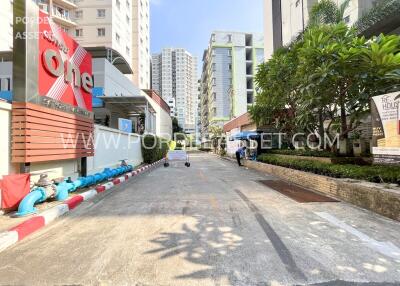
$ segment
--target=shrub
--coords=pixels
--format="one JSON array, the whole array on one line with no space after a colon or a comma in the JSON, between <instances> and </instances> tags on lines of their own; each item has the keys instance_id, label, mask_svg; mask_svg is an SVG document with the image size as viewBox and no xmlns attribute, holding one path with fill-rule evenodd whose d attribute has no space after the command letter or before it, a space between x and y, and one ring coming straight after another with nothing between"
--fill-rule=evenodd
<instances>
[{"instance_id":1,"label":"shrub","mask_svg":"<svg viewBox=\"0 0 400 286\"><path fill-rule=\"evenodd\" d=\"M400 166L383 166L379 165L361 166L345 164L345 165L313 161L305 159L301 160L290 158L285 158L271 154L263 154L258 157L259 161L270 164L304 171L337 178L347 178L364 180L377 183L395 183L400 184Z\"/></svg>"},{"instance_id":2,"label":"shrub","mask_svg":"<svg viewBox=\"0 0 400 286\"><path fill-rule=\"evenodd\" d=\"M323 151L307 149L294 149L296 150L288 149L272 149L267 151L267 153L275 154L288 155L302 156L319 157L334 157L335 155L334 153L327 151Z\"/></svg>"},{"instance_id":3,"label":"shrub","mask_svg":"<svg viewBox=\"0 0 400 286\"><path fill-rule=\"evenodd\" d=\"M148 134L147 134L142 137L142 149L143 161L148 164L155 162L161 159L165 156L168 151L169 147L167 142L158 137L154 135Z\"/></svg>"}]
</instances>

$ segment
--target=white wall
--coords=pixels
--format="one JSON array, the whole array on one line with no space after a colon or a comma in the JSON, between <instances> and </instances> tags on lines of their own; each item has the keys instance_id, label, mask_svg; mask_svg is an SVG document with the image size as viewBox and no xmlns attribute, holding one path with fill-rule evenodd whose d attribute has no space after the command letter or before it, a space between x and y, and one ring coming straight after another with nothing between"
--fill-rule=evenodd
<instances>
[{"instance_id":1,"label":"white wall","mask_svg":"<svg viewBox=\"0 0 400 286\"><path fill-rule=\"evenodd\" d=\"M15 172L17 168L17 165L11 163L11 109L12 105L8 103L2 102L0 100L0 139L1 137L0 144L0 177L4 175L10 174Z\"/></svg>"},{"instance_id":2,"label":"white wall","mask_svg":"<svg viewBox=\"0 0 400 286\"><path fill-rule=\"evenodd\" d=\"M94 86L99 87L104 87L104 96L139 96L141 93L140 89L134 85L130 79L123 74L114 66L106 59L99 59L95 58L97 59L92 59L92 66L94 78Z\"/></svg>"},{"instance_id":3,"label":"white wall","mask_svg":"<svg viewBox=\"0 0 400 286\"><path fill-rule=\"evenodd\" d=\"M87 168L88 174L92 174L103 171L104 168L109 167L115 167L120 164L119 160L126 159L128 163L137 166L143 162L141 147L141 139L140 135L122 132L118 130L99 125L95 125L94 135L95 141L95 153L94 157L89 157L87 161Z\"/></svg>"},{"instance_id":4,"label":"white wall","mask_svg":"<svg viewBox=\"0 0 400 286\"><path fill-rule=\"evenodd\" d=\"M152 108L154 109L156 113L155 118L155 131L156 135L167 139L172 137L172 122L170 114L167 112L157 103L149 96L144 92L142 90L142 95L146 96L147 99Z\"/></svg>"}]
</instances>

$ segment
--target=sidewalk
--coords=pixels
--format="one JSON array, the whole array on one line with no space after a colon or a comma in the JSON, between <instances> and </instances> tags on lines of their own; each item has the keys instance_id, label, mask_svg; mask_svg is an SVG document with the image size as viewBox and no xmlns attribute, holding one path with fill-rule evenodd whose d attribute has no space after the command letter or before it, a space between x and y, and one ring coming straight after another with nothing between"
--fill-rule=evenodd
<instances>
[{"instance_id":1,"label":"sidewalk","mask_svg":"<svg viewBox=\"0 0 400 286\"><path fill-rule=\"evenodd\" d=\"M28 216L18 217L14 216L16 211L0 215L0 233L8 230L18 224L23 222L32 217L39 215L45 211L50 209L56 206L64 203L64 201L47 200L34 206L39 211L35 214L29 215ZM92 186L79 189L73 193L69 193L68 200L81 194L85 192L107 183L107 181L104 181ZM143 164L136 167L133 171L137 171L146 165Z\"/></svg>"}]
</instances>

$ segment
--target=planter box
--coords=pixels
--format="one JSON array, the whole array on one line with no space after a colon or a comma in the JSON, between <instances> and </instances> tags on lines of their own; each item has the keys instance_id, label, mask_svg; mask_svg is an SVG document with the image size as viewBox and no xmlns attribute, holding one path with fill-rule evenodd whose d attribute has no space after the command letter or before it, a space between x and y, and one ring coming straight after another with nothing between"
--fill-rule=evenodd
<instances>
[{"instance_id":1,"label":"planter box","mask_svg":"<svg viewBox=\"0 0 400 286\"><path fill-rule=\"evenodd\" d=\"M349 179L338 179L301 171L254 161L245 160L243 164L247 167L271 174L279 178L309 189L331 196L338 199L372 211L395 220L400 221L400 188L396 186L390 188L386 185L377 184Z\"/></svg>"}]
</instances>

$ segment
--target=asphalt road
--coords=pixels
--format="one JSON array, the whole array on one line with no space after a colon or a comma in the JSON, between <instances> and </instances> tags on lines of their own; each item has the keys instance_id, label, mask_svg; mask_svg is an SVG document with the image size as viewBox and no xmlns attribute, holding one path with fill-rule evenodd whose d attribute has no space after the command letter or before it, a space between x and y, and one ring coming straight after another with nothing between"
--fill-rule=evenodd
<instances>
[{"instance_id":1,"label":"asphalt road","mask_svg":"<svg viewBox=\"0 0 400 286\"><path fill-rule=\"evenodd\" d=\"M343 203L298 203L260 184L257 180L274 179L266 175L242 168L211 155L193 154L190 169L174 162L168 169L162 167L130 181L111 192L103 193L91 201L85 202L66 216L0 254L0 284L36 285L256 285L400 285L400 224L365 210Z\"/></svg>"}]
</instances>

